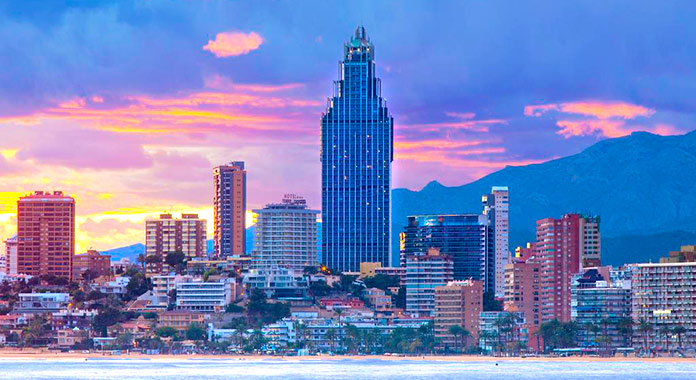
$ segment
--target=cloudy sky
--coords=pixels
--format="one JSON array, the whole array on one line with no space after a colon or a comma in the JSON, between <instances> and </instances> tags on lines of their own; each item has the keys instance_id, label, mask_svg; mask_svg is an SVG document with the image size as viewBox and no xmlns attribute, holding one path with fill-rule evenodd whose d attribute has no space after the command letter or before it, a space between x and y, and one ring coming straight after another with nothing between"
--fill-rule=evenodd
<instances>
[{"instance_id":1,"label":"cloudy sky","mask_svg":"<svg viewBox=\"0 0 696 380\"><path fill-rule=\"evenodd\" d=\"M33 0L0 4L0 238L14 234L16 197L34 189L65 190L78 200L78 252L87 248L107 249L143 241L143 218L164 211L193 211L211 217L212 166L234 160L246 161L248 169L248 208L256 208L292 192L305 196L313 207L320 207L319 120L337 75L343 44L361 23L374 43L383 92L395 120L396 142L394 186L418 189L433 179L448 185L461 185L509 165L524 165L576 153L600 139L622 136L638 130L664 134L688 133L696 115L696 29L691 21L696 9L692 2L604 1L460 2L316 1L287 2L145 1L95 2L60 5Z\"/></svg>"}]
</instances>

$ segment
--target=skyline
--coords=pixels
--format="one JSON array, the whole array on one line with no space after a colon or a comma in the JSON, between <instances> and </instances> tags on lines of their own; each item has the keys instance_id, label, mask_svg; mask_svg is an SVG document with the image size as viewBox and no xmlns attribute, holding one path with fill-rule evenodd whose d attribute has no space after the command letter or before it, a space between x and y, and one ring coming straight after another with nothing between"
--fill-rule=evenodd
<instances>
[{"instance_id":1,"label":"skyline","mask_svg":"<svg viewBox=\"0 0 696 380\"><path fill-rule=\"evenodd\" d=\"M144 241L144 218L166 211L198 213L212 223L212 167L232 161L246 161L249 174L249 209L279 201L286 192L305 196L311 209L320 209L319 129L321 116L342 55L342 45L360 23L365 26L377 48L377 74L385 84L383 93L395 118L395 151L393 187L419 189L433 179L447 185L461 185L508 165L540 162L576 153L600 139L622 136L638 129L666 135L691 131L695 106L687 95L694 77L694 30L679 18L694 8L687 3L661 7L635 3L630 14L619 4L558 4L538 2L536 7L507 3L503 13L493 4L411 3L406 10L389 1L335 7L319 2L296 8L288 3L261 4L243 3L170 4L158 1L146 4L104 2L87 5L32 7L31 3L0 5L3 39L0 60L8 70L0 74L0 233L2 240L14 233L16 198L34 190L62 190L77 197L77 253L91 246L101 250ZM383 22L381 14L393 13L395 22Z\"/></svg>"}]
</instances>

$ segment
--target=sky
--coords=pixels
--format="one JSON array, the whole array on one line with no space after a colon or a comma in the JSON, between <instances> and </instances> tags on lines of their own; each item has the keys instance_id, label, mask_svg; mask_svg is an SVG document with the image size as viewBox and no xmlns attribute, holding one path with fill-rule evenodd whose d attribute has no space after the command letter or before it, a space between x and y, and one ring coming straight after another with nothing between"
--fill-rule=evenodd
<instances>
[{"instance_id":1,"label":"sky","mask_svg":"<svg viewBox=\"0 0 696 380\"><path fill-rule=\"evenodd\" d=\"M144 241L144 219L162 212L196 212L212 220L212 166L242 160L248 168L248 209L259 208L291 192L305 197L311 207L320 208L319 121L338 75L343 46L358 25L364 25L375 47L378 77L395 122L394 186L418 190L434 179L448 186L462 185L509 165L525 165L574 154L600 140L645 131L666 135L690 132L696 115L696 27L688 16L696 13L694 2L608 1L350 1L270 1L135 1L47 2L32 0L0 3L0 239L15 233L17 197L35 190L63 190L77 199L77 252L92 248L103 250Z\"/></svg>"}]
</instances>

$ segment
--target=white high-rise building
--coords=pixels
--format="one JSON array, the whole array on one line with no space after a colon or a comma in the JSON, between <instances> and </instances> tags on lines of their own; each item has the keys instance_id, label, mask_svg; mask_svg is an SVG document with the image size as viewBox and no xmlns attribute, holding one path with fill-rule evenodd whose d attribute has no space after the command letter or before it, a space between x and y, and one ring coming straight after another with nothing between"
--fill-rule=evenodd
<instances>
[{"instance_id":1,"label":"white high-rise building","mask_svg":"<svg viewBox=\"0 0 696 380\"><path fill-rule=\"evenodd\" d=\"M283 267L301 273L306 266L314 266L318 264L317 241L317 217L320 211L308 209L306 201L301 197L294 195L286 195L280 204L268 204L265 208L254 210L257 218L255 236L255 248L252 254L254 268L262 268Z\"/></svg>"},{"instance_id":2,"label":"white high-rise building","mask_svg":"<svg viewBox=\"0 0 696 380\"><path fill-rule=\"evenodd\" d=\"M509 260L510 255L509 246L509 198L508 187L504 186L493 186L490 194L483 195L482 199L483 207L483 213L489 216L492 229L493 241L493 246L487 264L487 269L490 283L491 278L494 283L494 292L496 297L504 297L505 267Z\"/></svg>"},{"instance_id":3,"label":"white high-rise building","mask_svg":"<svg viewBox=\"0 0 696 380\"><path fill-rule=\"evenodd\" d=\"M17 235L15 235L5 240L5 251L3 256L1 260L5 263L0 265L0 272L8 274L18 274L17 241Z\"/></svg>"}]
</instances>

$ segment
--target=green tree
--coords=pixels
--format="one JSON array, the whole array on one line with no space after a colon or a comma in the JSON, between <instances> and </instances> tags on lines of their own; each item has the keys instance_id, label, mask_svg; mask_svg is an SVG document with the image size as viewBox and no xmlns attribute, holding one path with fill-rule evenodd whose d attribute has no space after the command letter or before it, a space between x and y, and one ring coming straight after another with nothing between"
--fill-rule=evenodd
<instances>
[{"instance_id":1,"label":"green tree","mask_svg":"<svg viewBox=\"0 0 696 380\"><path fill-rule=\"evenodd\" d=\"M632 345L633 328L634 324L633 320L629 317L626 317L619 319L617 325L617 329L623 340L623 346L628 347Z\"/></svg>"},{"instance_id":2,"label":"green tree","mask_svg":"<svg viewBox=\"0 0 696 380\"><path fill-rule=\"evenodd\" d=\"M674 327L671 331L673 334L677 336L678 344L678 349L681 351L683 349L682 342L682 337L687 331L687 329L683 326L679 325Z\"/></svg>"},{"instance_id":3,"label":"green tree","mask_svg":"<svg viewBox=\"0 0 696 380\"><path fill-rule=\"evenodd\" d=\"M648 353L648 336L649 332L653 331L654 327L653 326L650 322L645 319L641 319L638 321L637 328L638 330L641 334L643 338L643 345L644 353Z\"/></svg>"},{"instance_id":4,"label":"green tree","mask_svg":"<svg viewBox=\"0 0 696 380\"><path fill-rule=\"evenodd\" d=\"M378 274L370 277L363 278L364 285L368 288L376 288L387 291L391 287L400 287L400 278L397 276L393 276L382 274Z\"/></svg>"},{"instance_id":5,"label":"green tree","mask_svg":"<svg viewBox=\"0 0 696 380\"><path fill-rule=\"evenodd\" d=\"M136 260L141 266L142 273L145 273L145 267L147 260L146 260L147 258L145 254L143 253L139 253L136 259Z\"/></svg>"},{"instance_id":6,"label":"green tree","mask_svg":"<svg viewBox=\"0 0 696 380\"><path fill-rule=\"evenodd\" d=\"M483 299L483 307L484 311L503 311L503 307L502 302L496 299L493 292L484 292Z\"/></svg>"},{"instance_id":7,"label":"green tree","mask_svg":"<svg viewBox=\"0 0 696 380\"><path fill-rule=\"evenodd\" d=\"M150 279L141 273L135 273L130 279L126 287L126 291L125 298L129 300L133 300L146 292L152 289L152 285Z\"/></svg>"},{"instance_id":8,"label":"green tree","mask_svg":"<svg viewBox=\"0 0 696 380\"><path fill-rule=\"evenodd\" d=\"M119 309L108 307L95 316L92 322L92 329L94 332L102 337L106 337L107 333L107 328L111 326L124 320L124 315Z\"/></svg>"},{"instance_id":9,"label":"green tree","mask_svg":"<svg viewBox=\"0 0 696 380\"><path fill-rule=\"evenodd\" d=\"M206 339L207 335L205 329L199 327L192 324L186 331L186 337L188 340L201 341Z\"/></svg>"},{"instance_id":10,"label":"green tree","mask_svg":"<svg viewBox=\"0 0 696 380\"><path fill-rule=\"evenodd\" d=\"M155 332L155 334L159 337L173 337L177 335L177 330L171 327L159 327Z\"/></svg>"},{"instance_id":11,"label":"green tree","mask_svg":"<svg viewBox=\"0 0 696 380\"><path fill-rule=\"evenodd\" d=\"M185 263L186 257L185 253L179 250L167 253L164 260L166 264L173 268L179 273L182 271Z\"/></svg>"},{"instance_id":12,"label":"green tree","mask_svg":"<svg viewBox=\"0 0 696 380\"><path fill-rule=\"evenodd\" d=\"M459 352L459 344L460 340L459 337L463 335L465 330L462 326L458 325L452 325L448 330L449 334L454 336L455 346L455 352Z\"/></svg>"},{"instance_id":13,"label":"green tree","mask_svg":"<svg viewBox=\"0 0 696 380\"><path fill-rule=\"evenodd\" d=\"M323 297L331 293L332 289L329 285L327 285L325 281L315 281L311 283L310 282L309 291L313 297Z\"/></svg>"}]
</instances>

